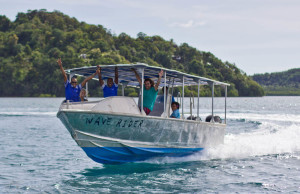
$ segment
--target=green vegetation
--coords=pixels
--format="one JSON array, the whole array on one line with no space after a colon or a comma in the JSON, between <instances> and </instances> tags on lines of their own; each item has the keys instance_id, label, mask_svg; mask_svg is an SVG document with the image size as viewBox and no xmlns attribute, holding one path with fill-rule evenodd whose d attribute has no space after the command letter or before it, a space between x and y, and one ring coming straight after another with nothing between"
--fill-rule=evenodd
<instances>
[{"instance_id":1,"label":"green vegetation","mask_svg":"<svg viewBox=\"0 0 300 194\"><path fill-rule=\"evenodd\" d=\"M262 85L266 92L266 95L273 96L300 96L300 68L296 68L298 69L291 69L287 71L274 73L256 74L251 77L257 82Z\"/></svg>"},{"instance_id":2,"label":"green vegetation","mask_svg":"<svg viewBox=\"0 0 300 194\"><path fill-rule=\"evenodd\" d=\"M197 50L185 43L178 45L174 43L172 39L168 41L159 36L148 36L142 32L138 33L137 38L133 38L124 33L117 35L112 34L110 30L106 29L100 25L91 25L81 22L62 13L57 11L51 12L44 10L30 10L26 13L18 13L15 21L11 21L5 16L0 16L0 96L64 96L63 78L56 62L57 58L61 57L63 61L63 65L65 69L78 67L120 63L130 63L141 62L156 66L161 66L230 83L231 85L228 89L228 96L264 96L264 89L233 64L227 62L223 62L211 53ZM89 81L89 91L91 96L98 96L102 94L99 85L96 81ZM210 96L211 94L209 87L204 87L201 91L201 96ZM128 88L125 93L131 96L137 95L137 90ZM216 96L224 95L224 91L220 87L216 87ZM187 95L195 91L195 88L186 88Z\"/></svg>"}]
</instances>

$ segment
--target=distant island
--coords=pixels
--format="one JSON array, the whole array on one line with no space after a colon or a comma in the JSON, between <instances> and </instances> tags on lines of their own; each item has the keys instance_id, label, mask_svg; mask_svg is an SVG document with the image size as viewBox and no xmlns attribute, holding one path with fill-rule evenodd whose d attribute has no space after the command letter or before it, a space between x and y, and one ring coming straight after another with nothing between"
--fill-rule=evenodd
<instances>
[{"instance_id":1,"label":"distant island","mask_svg":"<svg viewBox=\"0 0 300 194\"><path fill-rule=\"evenodd\" d=\"M142 62L154 66L160 66L214 79L231 84L228 90L228 96L265 96L264 90L258 83L248 76L234 64L222 61L209 52L200 51L190 46L186 43L178 45L172 40L165 40L158 35L152 36L148 36L143 32L138 33L136 38L131 37L125 33L117 35L100 25L91 25L84 22L79 22L76 18L72 18L58 11L48 12L44 9L39 10L30 10L26 13L18 13L15 21L11 21L4 15L0 15L0 96L5 97L13 97L17 96L24 97L47 97L64 96L63 78L56 62L57 58L62 57L64 69L86 66ZM89 94L92 96L101 96L101 92L98 81L89 81ZM211 96L210 87L204 86L201 90L201 96ZM137 96L138 91L133 88L127 88L125 94L131 96ZM196 88L190 87L185 88L186 96L196 93ZM224 90L219 87L215 87L215 96L224 96Z\"/></svg>"},{"instance_id":2,"label":"distant island","mask_svg":"<svg viewBox=\"0 0 300 194\"><path fill-rule=\"evenodd\" d=\"M280 72L269 73L261 74L256 74L252 76L251 77L263 87L266 93L266 95L271 96L300 96L300 68L294 68L296 69L291 69L286 71Z\"/></svg>"}]
</instances>

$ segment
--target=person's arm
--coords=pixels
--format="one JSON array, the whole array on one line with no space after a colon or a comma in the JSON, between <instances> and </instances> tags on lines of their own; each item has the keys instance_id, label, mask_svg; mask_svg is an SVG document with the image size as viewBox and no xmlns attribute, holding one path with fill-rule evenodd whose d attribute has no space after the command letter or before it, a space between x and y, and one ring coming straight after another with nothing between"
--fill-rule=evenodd
<instances>
[{"instance_id":1,"label":"person's arm","mask_svg":"<svg viewBox=\"0 0 300 194\"><path fill-rule=\"evenodd\" d=\"M85 79L81 84L81 85L83 88L86 83L87 82L93 78L97 73L97 70L95 73Z\"/></svg>"},{"instance_id":2,"label":"person's arm","mask_svg":"<svg viewBox=\"0 0 300 194\"><path fill-rule=\"evenodd\" d=\"M115 78L114 81L115 79L115 84L118 85L118 67L115 67Z\"/></svg>"},{"instance_id":3,"label":"person's arm","mask_svg":"<svg viewBox=\"0 0 300 194\"><path fill-rule=\"evenodd\" d=\"M132 68L133 73L134 72L137 79L141 87L142 87L142 81L140 77L134 68Z\"/></svg>"},{"instance_id":4,"label":"person's arm","mask_svg":"<svg viewBox=\"0 0 300 194\"><path fill-rule=\"evenodd\" d=\"M101 71L101 67L100 66L96 66L98 67L97 72L98 70L98 75L99 81L101 88L104 84L104 81L102 80Z\"/></svg>"},{"instance_id":5,"label":"person's arm","mask_svg":"<svg viewBox=\"0 0 300 194\"><path fill-rule=\"evenodd\" d=\"M154 87L156 91L158 91L158 87L160 83L162 75L163 75L163 70L161 70L158 75L159 75L159 77L157 81L157 82Z\"/></svg>"},{"instance_id":6,"label":"person's arm","mask_svg":"<svg viewBox=\"0 0 300 194\"><path fill-rule=\"evenodd\" d=\"M84 99L85 96L82 89L80 93L80 98L83 103Z\"/></svg>"},{"instance_id":7,"label":"person's arm","mask_svg":"<svg viewBox=\"0 0 300 194\"><path fill-rule=\"evenodd\" d=\"M68 79L67 80L67 76L62 65L62 63L61 58L58 58L57 62L60 67L62 74L64 78L64 83L66 83Z\"/></svg>"}]
</instances>

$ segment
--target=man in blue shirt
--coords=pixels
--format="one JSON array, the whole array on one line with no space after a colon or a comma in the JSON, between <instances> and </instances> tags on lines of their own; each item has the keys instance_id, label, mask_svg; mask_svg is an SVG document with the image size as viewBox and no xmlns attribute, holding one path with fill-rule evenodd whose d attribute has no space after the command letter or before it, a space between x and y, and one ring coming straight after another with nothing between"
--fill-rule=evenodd
<instances>
[{"instance_id":1,"label":"man in blue shirt","mask_svg":"<svg viewBox=\"0 0 300 194\"><path fill-rule=\"evenodd\" d=\"M64 78L65 92L66 100L68 100L71 102L79 102L81 101L80 96L80 92L82 88L86 83L88 81L94 77L97 73L97 71L89 77L85 79L82 83L77 85L77 79L74 75L71 79L71 84L67 78L67 76L63 68L61 59L60 57L57 61L57 62L59 65L62 72L62 74Z\"/></svg>"},{"instance_id":2,"label":"man in blue shirt","mask_svg":"<svg viewBox=\"0 0 300 194\"><path fill-rule=\"evenodd\" d=\"M103 91L104 98L112 96L117 96L118 86L118 67L115 67L115 79L114 82L112 78L107 78L107 84L104 84L104 82L101 75L101 70L100 66L97 66L99 70L98 76L100 85L102 87Z\"/></svg>"},{"instance_id":3,"label":"man in blue shirt","mask_svg":"<svg viewBox=\"0 0 300 194\"><path fill-rule=\"evenodd\" d=\"M180 118L179 107L179 103L177 102L172 102L171 107L173 111L173 112L170 116L170 118Z\"/></svg>"}]
</instances>

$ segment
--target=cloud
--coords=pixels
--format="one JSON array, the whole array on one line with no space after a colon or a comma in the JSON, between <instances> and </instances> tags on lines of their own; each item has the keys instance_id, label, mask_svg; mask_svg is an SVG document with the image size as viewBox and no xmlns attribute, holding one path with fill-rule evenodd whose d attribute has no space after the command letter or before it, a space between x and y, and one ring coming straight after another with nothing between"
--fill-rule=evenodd
<instances>
[{"instance_id":1,"label":"cloud","mask_svg":"<svg viewBox=\"0 0 300 194\"><path fill-rule=\"evenodd\" d=\"M207 23L203 21L199 22L195 22L194 20L190 20L184 23L175 22L168 25L171 27L175 27L186 28L191 28L199 26L203 26Z\"/></svg>"}]
</instances>

